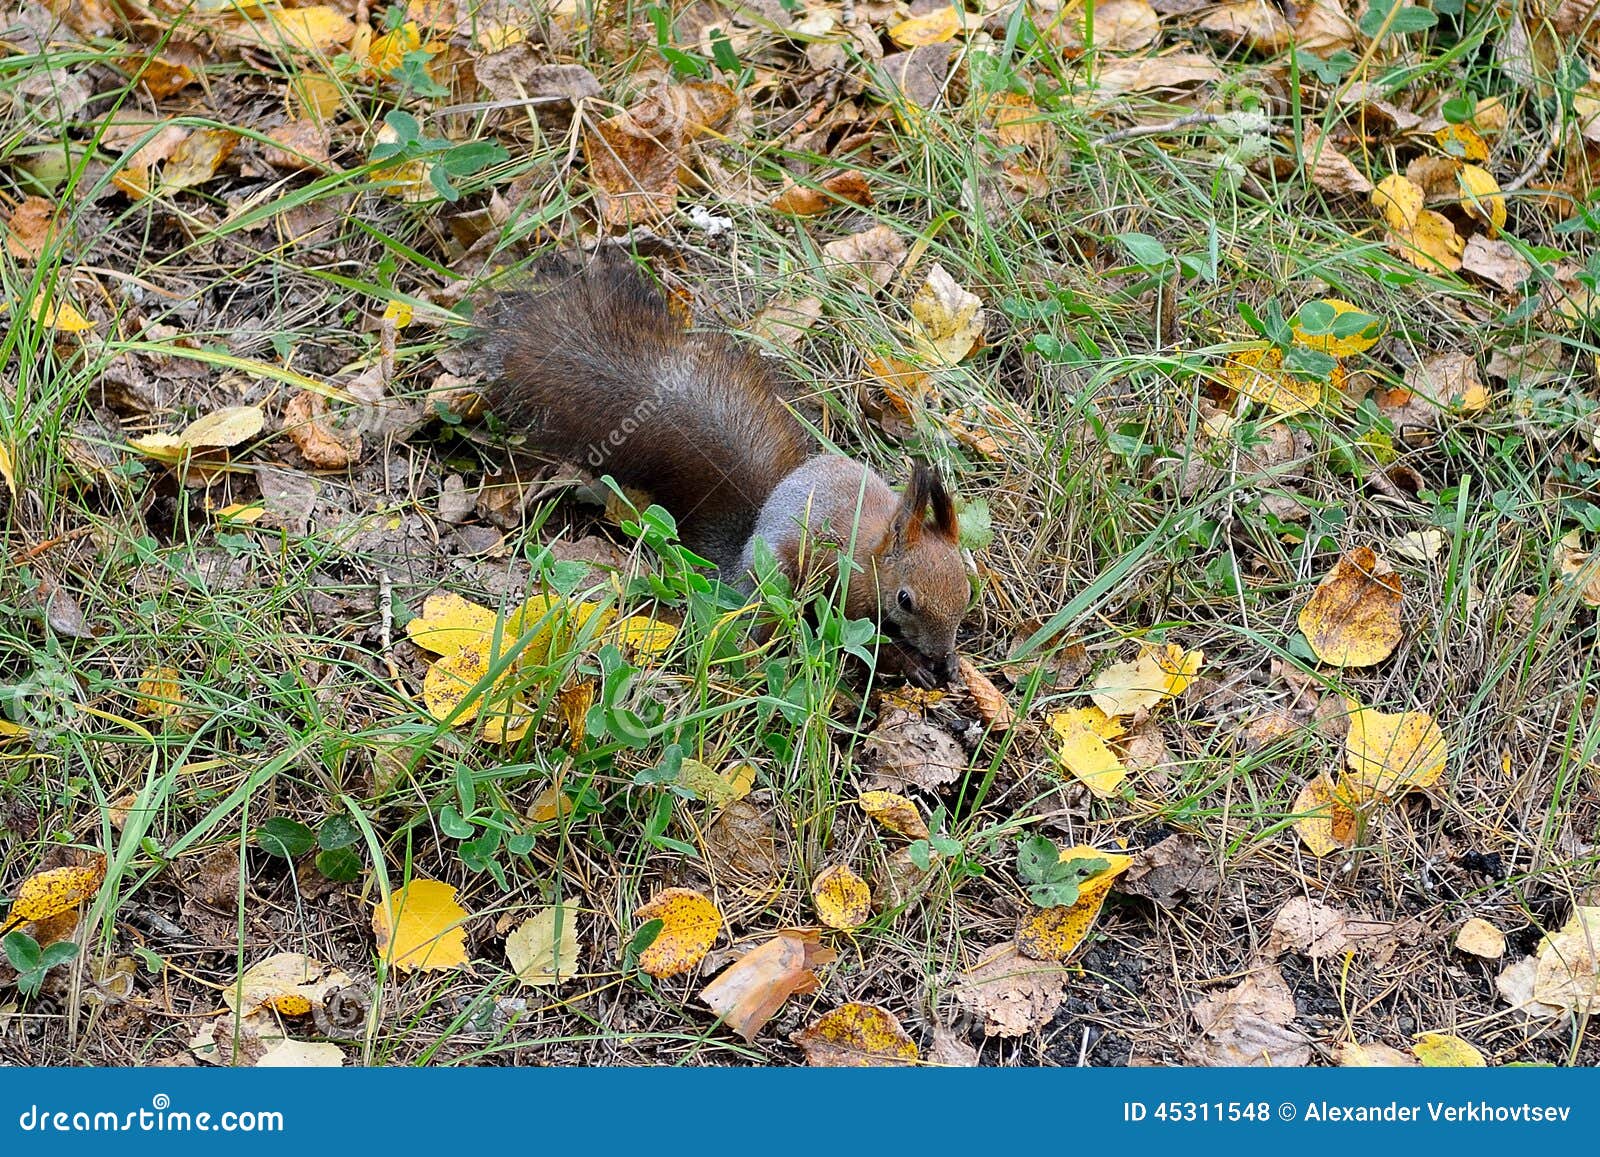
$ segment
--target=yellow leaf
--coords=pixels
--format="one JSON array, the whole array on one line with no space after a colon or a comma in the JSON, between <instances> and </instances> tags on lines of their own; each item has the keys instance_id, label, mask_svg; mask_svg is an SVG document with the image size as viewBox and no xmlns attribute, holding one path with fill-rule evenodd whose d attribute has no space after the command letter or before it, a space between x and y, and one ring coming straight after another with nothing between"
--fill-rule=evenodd
<instances>
[{"instance_id":1,"label":"yellow leaf","mask_svg":"<svg viewBox=\"0 0 1600 1157\"><path fill-rule=\"evenodd\" d=\"M422 614L411 619L406 625L407 637L418 646L440 656L452 654L467 644L477 642L493 630L497 616L495 612L451 592L440 591L429 595L424 601Z\"/></svg>"},{"instance_id":2,"label":"yellow leaf","mask_svg":"<svg viewBox=\"0 0 1600 1157\"><path fill-rule=\"evenodd\" d=\"M891 791L865 791L856 801L878 824L912 841L929 839L930 833L914 802L903 796Z\"/></svg>"},{"instance_id":3,"label":"yellow leaf","mask_svg":"<svg viewBox=\"0 0 1600 1157\"><path fill-rule=\"evenodd\" d=\"M579 965L581 945L576 932L576 918L573 910L560 904L542 910L526 920L507 936L505 947L508 961L520 982L531 987L551 987L573 978Z\"/></svg>"},{"instance_id":4,"label":"yellow leaf","mask_svg":"<svg viewBox=\"0 0 1600 1157\"><path fill-rule=\"evenodd\" d=\"M1474 917L1467 920L1458 932L1454 943L1458 950L1484 959L1497 960L1503 956L1506 948L1506 937L1496 926L1481 918Z\"/></svg>"},{"instance_id":5,"label":"yellow leaf","mask_svg":"<svg viewBox=\"0 0 1600 1157\"><path fill-rule=\"evenodd\" d=\"M1386 713L1367 708L1356 708L1351 712L1346 755L1356 785L1365 790L1390 798L1430 786L1440 778L1446 766L1447 748L1441 729L1431 716L1422 712Z\"/></svg>"},{"instance_id":6,"label":"yellow leaf","mask_svg":"<svg viewBox=\"0 0 1600 1157\"><path fill-rule=\"evenodd\" d=\"M912 48L946 42L952 39L966 28L968 16L954 5L950 5L906 20L890 27L888 33L893 42L903 48Z\"/></svg>"},{"instance_id":7,"label":"yellow leaf","mask_svg":"<svg viewBox=\"0 0 1600 1157\"><path fill-rule=\"evenodd\" d=\"M1377 664L1392 655L1402 636L1402 585L1399 575L1370 548L1360 547L1342 556L1320 583L1298 615L1298 625L1320 661L1342 667L1363 667Z\"/></svg>"},{"instance_id":8,"label":"yellow leaf","mask_svg":"<svg viewBox=\"0 0 1600 1157\"><path fill-rule=\"evenodd\" d=\"M160 184L163 191L171 191L198 186L211 179L224 160L231 154L239 139L238 135L226 129L196 129L178 143L162 167Z\"/></svg>"},{"instance_id":9,"label":"yellow leaf","mask_svg":"<svg viewBox=\"0 0 1600 1157\"><path fill-rule=\"evenodd\" d=\"M1104 740L1120 737L1126 729L1119 721L1108 716L1096 705L1050 715L1049 721L1051 728L1062 742L1056 752L1058 760L1098 798L1114 798L1128 770Z\"/></svg>"},{"instance_id":10,"label":"yellow leaf","mask_svg":"<svg viewBox=\"0 0 1600 1157\"><path fill-rule=\"evenodd\" d=\"M391 895L391 905L378 904L374 909L372 923L380 956L401 971L439 971L461 966L467 962L465 931L462 925L469 915L456 901L456 888L442 882L424 879L415 879Z\"/></svg>"},{"instance_id":11,"label":"yellow leaf","mask_svg":"<svg viewBox=\"0 0 1600 1157\"><path fill-rule=\"evenodd\" d=\"M1114 664L1096 678L1090 699L1108 717L1132 715L1140 711L1149 711L1165 700L1180 695L1190 685L1204 660L1201 650L1185 651L1177 644L1146 646L1136 661Z\"/></svg>"},{"instance_id":12,"label":"yellow leaf","mask_svg":"<svg viewBox=\"0 0 1600 1157\"><path fill-rule=\"evenodd\" d=\"M77 333L86 331L94 328L94 323L90 321L70 302L53 303L41 298L35 298L29 306L29 318L49 329L67 333Z\"/></svg>"},{"instance_id":13,"label":"yellow leaf","mask_svg":"<svg viewBox=\"0 0 1600 1157\"><path fill-rule=\"evenodd\" d=\"M1223 382L1229 388L1282 414L1293 415L1313 409L1322 401L1323 383L1298 378L1284 369L1282 352L1274 347L1238 350L1225 360L1222 369Z\"/></svg>"},{"instance_id":14,"label":"yellow leaf","mask_svg":"<svg viewBox=\"0 0 1600 1157\"><path fill-rule=\"evenodd\" d=\"M219 521L233 525L252 524L260 520L266 512L265 505L259 501L250 503L233 503L217 509L215 515Z\"/></svg>"},{"instance_id":15,"label":"yellow leaf","mask_svg":"<svg viewBox=\"0 0 1600 1157\"><path fill-rule=\"evenodd\" d=\"M289 90L295 106L300 114L300 118L320 123L332 119L343 106L343 93L338 83L329 77L315 74L303 74L290 81Z\"/></svg>"},{"instance_id":16,"label":"yellow leaf","mask_svg":"<svg viewBox=\"0 0 1600 1157\"><path fill-rule=\"evenodd\" d=\"M480 641L461 647L439 659L430 666L424 677L423 701L431 715L441 722L449 720L456 726L468 724L478 717L485 696L480 692L467 702L468 695L487 674L489 669L488 647L480 636Z\"/></svg>"},{"instance_id":17,"label":"yellow leaf","mask_svg":"<svg viewBox=\"0 0 1600 1157\"><path fill-rule=\"evenodd\" d=\"M1505 226L1507 213L1505 199L1495 178L1486 170L1474 164L1463 164L1458 175L1464 206L1468 212L1486 224L1491 237L1498 235Z\"/></svg>"},{"instance_id":18,"label":"yellow leaf","mask_svg":"<svg viewBox=\"0 0 1600 1157\"><path fill-rule=\"evenodd\" d=\"M1419 213L1423 210L1425 195L1423 189L1401 174L1392 174L1379 182L1371 195L1374 206L1379 211L1390 230L1396 233L1408 233L1415 224Z\"/></svg>"},{"instance_id":19,"label":"yellow leaf","mask_svg":"<svg viewBox=\"0 0 1600 1157\"><path fill-rule=\"evenodd\" d=\"M1422 1033L1418 1037L1411 1050L1424 1067L1487 1067L1487 1062L1481 1052L1468 1042L1454 1035L1433 1033Z\"/></svg>"},{"instance_id":20,"label":"yellow leaf","mask_svg":"<svg viewBox=\"0 0 1600 1157\"><path fill-rule=\"evenodd\" d=\"M1296 817L1294 827L1311 854L1319 858L1340 849L1352 846L1358 835L1358 819L1347 793L1336 787L1326 774L1319 774L1306 784L1294 802L1292 810Z\"/></svg>"},{"instance_id":21,"label":"yellow leaf","mask_svg":"<svg viewBox=\"0 0 1600 1157\"><path fill-rule=\"evenodd\" d=\"M639 969L658 980L687 973L698 966L718 936L722 922L721 913L709 899L698 891L684 888L670 888L662 891L635 912L635 919L646 922L659 919L663 925L653 942L638 955Z\"/></svg>"},{"instance_id":22,"label":"yellow leaf","mask_svg":"<svg viewBox=\"0 0 1600 1157\"><path fill-rule=\"evenodd\" d=\"M1410 263L1426 271L1441 269L1452 272L1459 270L1465 243L1448 219L1433 210L1424 209L1418 214L1415 225L1409 232L1391 234L1392 247Z\"/></svg>"},{"instance_id":23,"label":"yellow leaf","mask_svg":"<svg viewBox=\"0 0 1600 1157\"><path fill-rule=\"evenodd\" d=\"M552 784L540 792L529 806L527 813L528 818L534 822L548 822L571 813L575 806L572 800L556 786Z\"/></svg>"},{"instance_id":24,"label":"yellow leaf","mask_svg":"<svg viewBox=\"0 0 1600 1157\"><path fill-rule=\"evenodd\" d=\"M517 25L507 24L490 24L481 26L476 30L475 39L479 51L489 54L500 52L524 42L528 38L525 29Z\"/></svg>"},{"instance_id":25,"label":"yellow leaf","mask_svg":"<svg viewBox=\"0 0 1600 1157\"><path fill-rule=\"evenodd\" d=\"M147 669L142 675L137 692L136 709L139 714L151 718L167 717L178 714L182 709L179 685L182 673L174 666L156 666Z\"/></svg>"},{"instance_id":26,"label":"yellow leaf","mask_svg":"<svg viewBox=\"0 0 1600 1157\"><path fill-rule=\"evenodd\" d=\"M1098 850L1085 844L1063 850L1059 856L1062 862L1078 859L1105 859L1109 866L1082 882L1077 900L1070 906L1039 909L1024 918L1017 929L1016 943L1019 951L1035 960L1064 961L1081 945L1097 918L1113 883L1132 863L1132 858L1121 854Z\"/></svg>"},{"instance_id":27,"label":"yellow leaf","mask_svg":"<svg viewBox=\"0 0 1600 1157\"><path fill-rule=\"evenodd\" d=\"M383 321L392 321L397 329L404 329L411 323L414 317L413 307L408 303L402 301L392 300L387 304L382 317Z\"/></svg>"},{"instance_id":28,"label":"yellow leaf","mask_svg":"<svg viewBox=\"0 0 1600 1157\"><path fill-rule=\"evenodd\" d=\"M874 1067L915 1063L919 1058L919 1051L892 1013L864 1003L850 1002L830 1011L792 1038L806 1054L807 1064L818 1067Z\"/></svg>"},{"instance_id":29,"label":"yellow leaf","mask_svg":"<svg viewBox=\"0 0 1600 1157\"><path fill-rule=\"evenodd\" d=\"M261 4L251 20L229 21L222 28L224 39L234 44L255 45L273 49L296 49L307 52L326 53L353 40L356 30L356 24L330 5L316 5L286 10L276 4Z\"/></svg>"},{"instance_id":30,"label":"yellow leaf","mask_svg":"<svg viewBox=\"0 0 1600 1157\"><path fill-rule=\"evenodd\" d=\"M88 865L55 868L35 874L22 882L18 887L6 918L6 927L26 922L40 922L74 910L82 903L93 898L105 877L105 859L98 857Z\"/></svg>"},{"instance_id":31,"label":"yellow leaf","mask_svg":"<svg viewBox=\"0 0 1600 1157\"><path fill-rule=\"evenodd\" d=\"M872 898L869 886L845 864L836 864L818 874L812 882L812 895L820 920L829 927L847 931L858 927L870 919Z\"/></svg>"},{"instance_id":32,"label":"yellow leaf","mask_svg":"<svg viewBox=\"0 0 1600 1157\"><path fill-rule=\"evenodd\" d=\"M583 680L563 688L557 693L556 706L567 732L567 744L573 748L581 744L586 734L587 716L594 700L595 684L590 680Z\"/></svg>"},{"instance_id":33,"label":"yellow leaf","mask_svg":"<svg viewBox=\"0 0 1600 1157\"><path fill-rule=\"evenodd\" d=\"M733 796L734 801L742 800L753 790L756 778L756 768L752 763L740 762L727 770L722 776Z\"/></svg>"},{"instance_id":34,"label":"yellow leaf","mask_svg":"<svg viewBox=\"0 0 1600 1157\"><path fill-rule=\"evenodd\" d=\"M1435 138L1447 156L1474 163L1487 161L1489 156L1488 146L1476 130L1466 125L1448 125L1436 131Z\"/></svg>"},{"instance_id":35,"label":"yellow leaf","mask_svg":"<svg viewBox=\"0 0 1600 1157\"><path fill-rule=\"evenodd\" d=\"M1379 340L1383 332L1382 324L1375 318L1372 323L1360 333L1347 336L1337 336L1331 333L1310 335L1305 334L1297 323L1294 328L1296 344L1327 353L1335 357L1344 357L1367 350ZM1325 298L1320 303L1334 309L1335 317L1354 312L1361 312L1355 305L1339 299Z\"/></svg>"},{"instance_id":36,"label":"yellow leaf","mask_svg":"<svg viewBox=\"0 0 1600 1157\"><path fill-rule=\"evenodd\" d=\"M0 443L0 480L4 481L7 489L14 499L17 495L17 491L13 460L11 450L4 443Z\"/></svg>"},{"instance_id":37,"label":"yellow leaf","mask_svg":"<svg viewBox=\"0 0 1600 1157\"><path fill-rule=\"evenodd\" d=\"M265 420L263 411L258 406L233 406L223 408L198 418L181 432L178 439L183 446L198 449L213 449L233 447L257 435L262 430Z\"/></svg>"},{"instance_id":38,"label":"yellow leaf","mask_svg":"<svg viewBox=\"0 0 1600 1157\"><path fill-rule=\"evenodd\" d=\"M634 615L619 620L612 628L616 635L618 644L623 650L640 659L657 658L669 650L677 635L677 628L673 624L657 621L648 616Z\"/></svg>"},{"instance_id":39,"label":"yellow leaf","mask_svg":"<svg viewBox=\"0 0 1600 1157\"><path fill-rule=\"evenodd\" d=\"M980 342L985 328L985 318L980 298L959 285L941 265L935 263L911 304L911 313L919 325L918 346L936 363L952 367L963 360Z\"/></svg>"},{"instance_id":40,"label":"yellow leaf","mask_svg":"<svg viewBox=\"0 0 1600 1157\"><path fill-rule=\"evenodd\" d=\"M399 27L374 38L367 53L367 61L373 72L382 77L387 77L402 66L406 55L421 48L422 40L420 29L415 21L407 21Z\"/></svg>"}]
</instances>

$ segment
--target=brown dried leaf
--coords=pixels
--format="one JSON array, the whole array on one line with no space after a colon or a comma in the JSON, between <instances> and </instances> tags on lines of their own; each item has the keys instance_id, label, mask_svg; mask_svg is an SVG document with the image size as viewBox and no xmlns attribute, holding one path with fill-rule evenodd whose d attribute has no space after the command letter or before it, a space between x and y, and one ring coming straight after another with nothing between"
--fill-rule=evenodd
<instances>
[{"instance_id":1,"label":"brown dried leaf","mask_svg":"<svg viewBox=\"0 0 1600 1157\"><path fill-rule=\"evenodd\" d=\"M1016 1037L1041 1028L1053 1019L1065 999L1068 973L1066 967L1053 962L1032 960L1022 956L1014 942L1006 942L986 950L976 964L961 977L954 989L958 1001L971 1012L983 1017L986 1036Z\"/></svg>"},{"instance_id":2,"label":"brown dried leaf","mask_svg":"<svg viewBox=\"0 0 1600 1157\"><path fill-rule=\"evenodd\" d=\"M1276 965L1258 970L1232 989L1220 992L1195 1005L1191 1011L1203 1032L1190 1050L1190 1062L1206 1066L1301 1067L1309 1063L1312 1049L1304 1034L1291 1027L1296 1011L1292 993Z\"/></svg>"},{"instance_id":3,"label":"brown dried leaf","mask_svg":"<svg viewBox=\"0 0 1600 1157\"><path fill-rule=\"evenodd\" d=\"M955 737L903 709L894 708L887 711L863 746L863 754L874 770L867 786L898 791L911 787L932 791L957 779L967 769L968 757Z\"/></svg>"},{"instance_id":4,"label":"brown dried leaf","mask_svg":"<svg viewBox=\"0 0 1600 1157\"><path fill-rule=\"evenodd\" d=\"M360 435L345 435L324 420L328 408L326 398L308 391L300 391L284 408L283 421L285 431L308 465L318 470L343 470L359 459L362 449Z\"/></svg>"}]
</instances>

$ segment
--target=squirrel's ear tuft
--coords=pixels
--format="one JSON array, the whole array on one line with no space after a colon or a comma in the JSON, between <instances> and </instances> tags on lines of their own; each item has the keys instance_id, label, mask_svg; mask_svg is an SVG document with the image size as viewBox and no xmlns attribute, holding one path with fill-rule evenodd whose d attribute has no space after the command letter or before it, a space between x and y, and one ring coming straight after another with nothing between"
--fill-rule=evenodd
<instances>
[{"instance_id":1,"label":"squirrel's ear tuft","mask_svg":"<svg viewBox=\"0 0 1600 1157\"><path fill-rule=\"evenodd\" d=\"M936 470L929 469L929 495L930 513L936 530L941 536L954 543L958 538L958 523L953 501Z\"/></svg>"},{"instance_id":2,"label":"squirrel's ear tuft","mask_svg":"<svg viewBox=\"0 0 1600 1157\"><path fill-rule=\"evenodd\" d=\"M912 545L927 528L953 542L957 536L957 521L953 503L936 469L918 462L913 469L894 519L893 530L895 541L902 546Z\"/></svg>"},{"instance_id":3,"label":"squirrel's ear tuft","mask_svg":"<svg viewBox=\"0 0 1600 1157\"><path fill-rule=\"evenodd\" d=\"M925 464L917 463L914 467L895 513L891 529L894 543L901 548L908 547L918 541L924 528L924 514L930 504L932 491L937 482L934 474Z\"/></svg>"}]
</instances>

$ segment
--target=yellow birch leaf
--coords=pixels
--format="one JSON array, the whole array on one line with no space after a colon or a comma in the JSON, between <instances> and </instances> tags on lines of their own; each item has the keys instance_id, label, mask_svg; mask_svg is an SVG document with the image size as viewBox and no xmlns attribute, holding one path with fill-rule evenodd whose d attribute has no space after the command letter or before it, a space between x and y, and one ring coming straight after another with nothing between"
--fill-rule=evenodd
<instances>
[{"instance_id":1,"label":"yellow birch leaf","mask_svg":"<svg viewBox=\"0 0 1600 1157\"><path fill-rule=\"evenodd\" d=\"M672 624L658 621L647 616L633 615L620 620L611 628L614 632L619 646L634 657L645 659L660 657L669 650L677 635L677 628Z\"/></svg>"},{"instance_id":2,"label":"yellow birch leaf","mask_svg":"<svg viewBox=\"0 0 1600 1157\"><path fill-rule=\"evenodd\" d=\"M374 907L372 922L379 954L393 966L403 971L434 971L447 970L465 964L467 959L464 923L469 913L456 901L456 888L442 882L425 879L415 879L391 894L390 905L379 904Z\"/></svg>"},{"instance_id":3,"label":"yellow birch leaf","mask_svg":"<svg viewBox=\"0 0 1600 1157\"><path fill-rule=\"evenodd\" d=\"M539 911L523 922L507 936L505 947L508 961L520 982L531 987L554 987L573 978L579 966L581 943L577 935L575 911L565 906L557 905Z\"/></svg>"},{"instance_id":4,"label":"yellow birch leaf","mask_svg":"<svg viewBox=\"0 0 1600 1157\"><path fill-rule=\"evenodd\" d=\"M1458 1036L1435 1033L1424 1033L1419 1035L1411 1050L1423 1067L1487 1067L1487 1061L1478 1049Z\"/></svg>"},{"instance_id":5,"label":"yellow birch leaf","mask_svg":"<svg viewBox=\"0 0 1600 1157\"><path fill-rule=\"evenodd\" d=\"M424 676L423 701L432 716L441 722L449 720L457 727L476 720L484 706L485 694L478 693L467 703L468 695L489 672L488 643L481 641L461 647L435 661Z\"/></svg>"},{"instance_id":6,"label":"yellow birch leaf","mask_svg":"<svg viewBox=\"0 0 1600 1157\"><path fill-rule=\"evenodd\" d=\"M441 591L429 595L424 601L422 614L411 619L406 625L407 636L416 645L437 655L444 656L451 654L468 644L477 642L493 630L496 619L495 612L451 592Z\"/></svg>"},{"instance_id":7,"label":"yellow birch leaf","mask_svg":"<svg viewBox=\"0 0 1600 1157\"><path fill-rule=\"evenodd\" d=\"M872 897L869 886L845 864L836 864L818 874L812 882L812 895L820 920L829 927L846 931L859 927L870 918Z\"/></svg>"},{"instance_id":8,"label":"yellow birch leaf","mask_svg":"<svg viewBox=\"0 0 1600 1157\"><path fill-rule=\"evenodd\" d=\"M966 15L951 5L905 20L888 28L890 39L901 48L911 48L931 45L950 41L963 30L966 24Z\"/></svg>"},{"instance_id":9,"label":"yellow birch leaf","mask_svg":"<svg viewBox=\"0 0 1600 1157\"><path fill-rule=\"evenodd\" d=\"M930 838L930 833L914 802L906 797L892 792L882 790L863 792L856 802L880 825L910 840L921 840Z\"/></svg>"},{"instance_id":10,"label":"yellow birch leaf","mask_svg":"<svg viewBox=\"0 0 1600 1157\"><path fill-rule=\"evenodd\" d=\"M556 706L567 733L567 743L571 748L581 744L586 734L588 713L593 703L596 685L590 680L583 680L559 690L556 699Z\"/></svg>"},{"instance_id":11,"label":"yellow birch leaf","mask_svg":"<svg viewBox=\"0 0 1600 1157\"><path fill-rule=\"evenodd\" d=\"M137 689L136 712L148 718L172 717L182 710L179 687L181 673L175 666L151 666L142 675Z\"/></svg>"},{"instance_id":12,"label":"yellow birch leaf","mask_svg":"<svg viewBox=\"0 0 1600 1157\"><path fill-rule=\"evenodd\" d=\"M367 53L367 62L372 71L379 76L387 77L403 65L406 54L422 48L421 30L415 21L407 21L400 26L373 39Z\"/></svg>"},{"instance_id":13,"label":"yellow birch leaf","mask_svg":"<svg viewBox=\"0 0 1600 1157\"><path fill-rule=\"evenodd\" d=\"M1297 818L1293 821L1296 831L1311 854L1319 858L1340 849L1351 847L1358 834L1358 819L1347 795L1338 788L1326 774L1319 774L1307 783L1291 806Z\"/></svg>"},{"instance_id":14,"label":"yellow birch leaf","mask_svg":"<svg viewBox=\"0 0 1600 1157\"><path fill-rule=\"evenodd\" d=\"M756 778L756 767L748 762L739 762L723 773L722 777L732 795L733 801L743 800L753 790Z\"/></svg>"},{"instance_id":15,"label":"yellow birch leaf","mask_svg":"<svg viewBox=\"0 0 1600 1157\"><path fill-rule=\"evenodd\" d=\"M94 328L94 323L90 321L70 302L53 303L40 298L35 298L29 308L29 318L44 327L60 332L71 333L80 333Z\"/></svg>"},{"instance_id":16,"label":"yellow birch leaf","mask_svg":"<svg viewBox=\"0 0 1600 1157\"><path fill-rule=\"evenodd\" d=\"M17 489L13 459L11 451L7 445L0 443L0 480L4 481L6 488L14 499L17 495Z\"/></svg>"},{"instance_id":17,"label":"yellow birch leaf","mask_svg":"<svg viewBox=\"0 0 1600 1157\"><path fill-rule=\"evenodd\" d=\"M721 913L709 899L698 891L684 888L670 888L662 891L634 912L636 919L646 922L660 919L662 926L654 941L638 955L639 969L658 980L687 973L698 966L718 936L722 922Z\"/></svg>"},{"instance_id":18,"label":"yellow birch leaf","mask_svg":"<svg viewBox=\"0 0 1600 1157\"><path fill-rule=\"evenodd\" d=\"M179 439L183 446L198 449L217 449L234 447L259 434L265 423L264 412L258 406L234 406L223 408L198 418L181 432Z\"/></svg>"},{"instance_id":19,"label":"yellow birch leaf","mask_svg":"<svg viewBox=\"0 0 1600 1157\"><path fill-rule=\"evenodd\" d=\"M1056 751L1057 759L1098 798L1114 798L1128 770L1104 741L1122 736L1126 728L1118 721L1108 716L1096 705L1050 715L1049 724L1061 742Z\"/></svg>"},{"instance_id":20,"label":"yellow birch leaf","mask_svg":"<svg viewBox=\"0 0 1600 1157\"><path fill-rule=\"evenodd\" d=\"M1274 347L1240 350L1230 355L1222 366L1223 383L1233 391L1261 403L1277 413L1293 415L1314 409L1322 401L1323 387L1321 382L1297 378L1284 368L1282 351Z\"/></svg>"},{"instance_id":21,"label":"yellow birch leaf","mask_svg":"<svg viewBox=\"0 0 1600 1157\"><path fill-rule=\"evenodd\" d=\"M1537 953L1533 997L1535 1001L1585 1017L1600 1013L1600 906L1578 905L1562 929L1543 938Z\"/></svg>"},{"instance_id":22,"label":"yellow birch leaf","mask_svg":"<svg viewBox=\"0 0 1600 1157\"><path fill-rule=\"evenodd\" d=\"M227 129L195 129L176 145L162 167L160 185L164 192L196 187L210 180L238 143L239 135Z\"/></svg>"},{"instance_id":23,"label":"yellow birch leaf","mask_svg":"<svg viewBox=\"0 0 1600 1157\"><path fill-rule=\"evenodd\" d=\"M19 923L44 921L74 910L82 903L93 898L105 877L105 859L97 857L88 865L61 867L37 873L22 882L17 889L6 918L7 926L13 926Z\"/></svg>"},{"instance_id":24,"label":"yellow birch leaf","mask_svg":"<svg viewBox=\"0 0 1600 1157\"><path fill-rule=\"evenodd\" d=\"M414 309L410 304L402 301L391 300L386 306L381 320L394 322L396 329L403 329L410 325L414 318Z\"/></svg>"},{"instance_id":25,"label":"yellow birch leaf","mask_svg":"<svg viewBox=\"0 0 1600 1157\"><path fill-rule=\"evenodd\" d=\"M1080 884L1078 898L1072 905L1037 909L1020 922L1016 936L1016 946L1022 954L1036 960L1064 961L1081 945L1097 918L1113 883L1132 864L1132 857L1081 845L1063 850L1059 859L1064 862L1079 859L1105 859L1109 865Z\"/></svg>"},{"instance_id":26,"label":"yellow birch leaf","mask_svg":"<svg viewBox=\"0 0 1600 1157\"><path fill-rule=\"evenodd\" d=\"M805 1052L808 1065L815 1067L875 1067L911 1064L919 1060L919 1049L892 1014L875 1006L852 1001L832 1010L791 1038Z\"/></svg>"},{"instance_id":27,"label":"yellow birch leaf","mask_svg":"<svg viewBox=\"0 0 1600 1157\"><path fill-rule=\"evenodd\" d=\"M1205 658L1201 650L1186 651L1176 644L1146 646L1137 661L1114 664L1096 678L1091 695L1094 704L1109 717L1125 716L1151 710L1165 700L1182 694L1192 682Z\"/></svg>"},{"instance_id":28,"label":"yellow birch leaf","mask_svg":"<svg viewBox=\"0 0 1600 1157\"><path fill-rule=\"evenodd\" d=\"M1496 236L1505 228L1507 214L1505 199L1495 178L1486 170L1475 164L1464 164L1458 174L1463 206L1467 212L1487 225L1490 238Z\"/></svg>"},{"instance_id":29,"label":"yellow birch leaf","mask_svg":"<svg viewBox=\"0 0 1600 1157\"><path fill-rule=\"evenodd\" d=\"M1488 161L1489 151L1487 144L1474 128L1464 125L1448 125L1436 131L1435 138L1447 156L1473 163Z\"/></svg>"},{"instance_id":30,"label":"yellow birch leaf","mask_svg":"<svg viewBox=\"0 0 1600 1157\"><path fill-rule=\"evenodd\" d=\"M1415 225L1424 205L1425 195L1422 188L1401 174L1392 174L1379 182L1371 195L1372 202L1391 231L1397 234L1408 234Z\"/></svg>"},{"instance_id":31,"label":"yellow birch leaf","mask_svg":"<svg viewBox=\"0 0 1600 1157\"><path fill-rule=\"evenodd\" d=\"M1402 586L1400 577L1385 560L1368 547L1359 547L1343 555L1319 584L1299 614L1297 623L1319 660L1340 667L1368 667L1390 657L1402 637Z\"/></svg>"},{"instance_id":32,"label":"yellow birch leaf","mask_svg":"<svg viewBox=\"0 0 1600 1157\"><path fill-rule=\"evenodd\" d=\"M1389 713L1358 707L1351 711L1346 753L1356 786L1384 797L1392 798L1413 790L1429 787L1439 779L1446 767L1447 749L1441 729L1430 715L1420 712Z\"/></svg>"},{"instance_id":33,"label":"yellow birch leaf","mask_svg":"<svg viewBox=\"0 0 1600 1157\"><path fill-rule=\"evenodd\" d=\"M1397 233L1391 235L1395 250L1410 263L1426 271L1441 269L1452 272L1459 270L1465 243L1448 218L1432 210L1424 209L1418 215L1414 227L1405 234Z\"/></svg>"}]
</instances>

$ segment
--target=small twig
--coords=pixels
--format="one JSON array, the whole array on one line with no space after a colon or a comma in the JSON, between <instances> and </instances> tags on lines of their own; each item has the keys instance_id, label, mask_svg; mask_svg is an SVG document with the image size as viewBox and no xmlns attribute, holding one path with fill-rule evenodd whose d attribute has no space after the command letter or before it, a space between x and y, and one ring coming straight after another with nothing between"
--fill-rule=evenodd
<instances>
[{"instance_id":1,"label":"small twig","mask_svg":"<svg viewBox=\"0 0 1600 1157\"><path fill-rule=\"evenodd\" d=\"M10 558L10 564L15 567L44 554L58 546L87 536L94 532L92 527L84 526L36 544L13 553Z\"/></svg>"},{"instance_id":2,"label":"small twig","mask_svg":"<svg viewBox=\"0 0 1600 1157\"><path fill-rule=\"evenodd\" d=\"M1130 139L1168 134L1192 127L1213 124L1220 120L1223 114L1209 113L1195 113L1159 124L1133 126L1117 130L1091 141L1092 147L1098 147Z\"/></svg>"}]
</instances>

